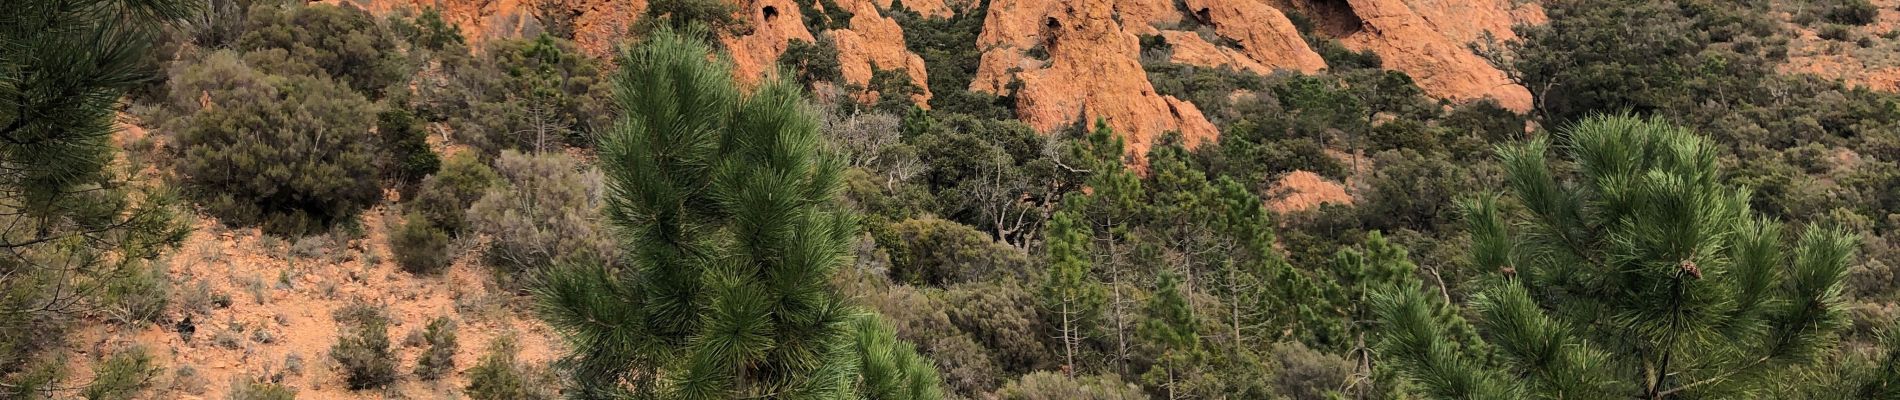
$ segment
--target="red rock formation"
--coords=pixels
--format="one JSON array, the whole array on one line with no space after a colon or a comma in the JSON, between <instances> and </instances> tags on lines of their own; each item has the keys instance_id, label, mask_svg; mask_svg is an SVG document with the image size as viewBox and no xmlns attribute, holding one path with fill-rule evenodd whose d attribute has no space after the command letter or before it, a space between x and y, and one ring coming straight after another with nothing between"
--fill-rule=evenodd
<instances>
[{"instance_id":1,"label":"red rock formation","mask_svg":"<svg viewBox=\"0 0 1900 400\"><path fill-rule=\"evenodd\" d=\"M1181 131L1190 147L1215 138L1217 131L1192 103L1156 94L1139 61L1139 40L1115 18L1116 3L1110 0L996 0L991 5L977 46L987 49L970 89L1007 95L1013 81L1020 80L1022 86L1015 92L1019 119L1045 133L1070 123L1104 119L1127 139L1128 151L1140 160L1157 137L1168 131ZM1036 58L1031 53L1047 53L1047 61Z\"/></svg>"},{"instance_id":2,"label":"red rock formation","mask_svg":"<svg viewBox=\"0 0 1900 400\"><path fill-rule=\"evenodd\" d=\"M1309 171L1296 170L1288 173L1275 182L1269 190L1268 208L1279 214L1283 214L1308 210L1327 203L1346 205L1352 205L1354 200L1341 184Z\"/></svg>"},{"instance_id":3,"label":"red rock formation","mask_svg":"<svg viewBox=\"0 0 1900 400\"><path fill-rule=\"evenodd\" d=\"M1262 75L1269 74L1274 70L1233 49L1216 46L1206 41L1196 33L1183 31L1160 31L1161 35L1171 48L1170 62L1175 63L1219 68L1226 67Z\"/></svg>"},{"instance_id":4,"label":"red rock formation","mask_svg":"<svg viewBox=\"0 0 1900 400\"><path fill-rule=\"evenodd\" d=\"M913 95L912 101L926 107L931 95L928 88L926 67L922 58L908 50L905 42L904 33L896 20L879 14L879 6L872 0L847 1L840 2L840 7L849 7L853 13L849 29L840 29L828 31L838 48L840 67L845 83L868 86L873 76L873 67L884 70L902 70L908 75L915 86L923 90L921 94ZM867 93L871 99L875 99L875 93Z\"/></svg>"},{"instance_id":5,"label":"red rock formation","mask_svg":"<svg viewBox=\"0 0 1900 400\"><path fill-rule=\"evenodd\" d=\"M535 16L535 10L542 0L372 0L346 2L380 15L402 10L414 12L426 8L435 8L440 11L444 20L456 26L473 47L479 49L480 43L497 38L520 37L543 30ZM595 57L605 57L614 43L626 37L628 28L645 10L648 0L548 0L558 4L557 9L567 10L575 25L575 40L582 50ZM330 3L345 3L339 0L325 0Z\"/></svg>"},{"instance_id":6,"label":"red rock formation","mask_svg":"<svg viewBox=\"0 0 1900 400\"><path fill-rule=\"evenodd\" d=\"M891 8L893 4L900 3L907 8L920 14L928 16L941 17L947 17L951 16L953 9L942 0L892 0L866 0L875 4L878 9L887 9ZM967 2L964 7L968 6Z\"/></svg>"},{"instance_id":7,"label":"red rock formation","mask_svg":"<svg viewBox=\"0 0 1900 400\"><path fill-rule=\"evenodd\" d=\"M1231 0L1186 0L1185 4L1193 15L1200 23L1213 26L1216 33L1237 42L1239 51L1256 62L1274 69L1282 69L1311 73L1319 71L1326 67L1325 61L1309 47L1290 20L1280 11L1263 3Z\"/></svg>"},{"instance_id":8,"label":"red rock formation","mask_svg":"<svg viewBox=\"0 0 1900 400\"><path fill-rule=\"evenodd\" d=\"M1321 33L1337 38L1347 47L1357 50L1369 50L1380 55L1386 68L1408 73L1427 94L1456 101L1493 98L1506 108L1523 111L1530 107L1531 97L1526 89L1512 82L1499 70L1470 50L1466 45L1488 32L1501 39L1514 38L1509 28L1516 23L1540 23L1544 14L1534 6L1513 7L1510 0L1256 0L1299 10L1313 19Z\"/></svg>"},{"instance_id":9,"label":"red rock formation","mask_svg":"<svg viewBox=\"0 0 1900 400\"><path fill-rule=\"evenodd\" d=\"M1184 18L1175 6L1174 0L1116 0L1113 5L1115 14L1126 31L1139 35L1151 35L1160 33L1156 26L1172 26L1180 24Z\"/></svg>"},{"instance_id":10,"label":"red rock formation","mask_svg":"<svg viewBox=\"0 0 1900 400\"><path fill-rule=\"evenodd\" d=\"M798 5L791 0L735 0L739 5L739 13L749 28L745 33L721 35L720 40L729 52L734 65L733 73L742 83L753 84L776 70L778 59L794 39L809 42L816 41L803 22L803 16Z\"/></svg>"}]
</instances>

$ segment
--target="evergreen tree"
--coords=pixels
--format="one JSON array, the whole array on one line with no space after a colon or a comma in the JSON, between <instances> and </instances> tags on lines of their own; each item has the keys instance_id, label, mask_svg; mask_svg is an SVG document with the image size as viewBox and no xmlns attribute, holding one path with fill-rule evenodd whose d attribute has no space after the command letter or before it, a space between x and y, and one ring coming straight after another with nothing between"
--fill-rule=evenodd
<instances>
[{"instance_id":1,"label":"evergreen tree","mask_svg":"<svg viewBox=\"0 0 1900 400\"><path fill-rule=\"evenodd\" d=\"M1151 347L1156 356L1156 363L1142 376L1143 380L1162 388L1168 399L1182 398L1181 382L1199 374L1198 366L1207 356L1200 344L1200 338L1197 328L1199 323L1180 286L1180 278L1171 273L1163 273L1145 311L1147 315L1139 330L1141 338Z\"/></svg>"},{"instance_id":2,"label":"evergreen tree","mask_svg":"<svg viewBox=\"0 0 1900 400\"><path fill-rule=\"evenodd\" d=\"M116 106L126 92L152 77L147 61L157 24L184 17L190 10L187 1L24 0L8 2L0 14L0 227L0 330L0 398L36 398L61 385L52 384L64 366L59 358L40 354L66 336L59 333L63 323L100 306L94 297L113 281L148 275L134 273L161 250L182 240L184 231L171 212L170 197L124 179L113 166Z\"/></svg>"},{"instance_id":3,"label":"evergreen tree","mask_svg":"<svg viewBox=\"0 0 1900 400\"><path fill-rule=\"evenodd\" d=\"M894 329L880 318L874 315L866 315L853 322L853 331L857 356L861 361L861 374L855 385L859 398L867 400L898 400L937 399L942 397L942 384L935 366L931 360L922 356L909 344L896 340Z\"/></svg>"},{"instance_id":4,"label":"evergreen tree","mask_svg":"<svg viewBox=\"0 0 1900 400\"><path fill-rule=\"evenodd\" d=\"M1069 159L1090 173L1085 183L1091 190L1075 204L1085 204L1083 216L1088 225L1095 247L1091 254L1096 265L1100 265L1109 287L1108 311L1115 337L1115 360L1117 372L1127 374L1126 365L1129 353L1128 344L1132 327L1128 317L1128 282L1124 282L1124 267L1134 239L1131 226L1148 211L1149 205L1144 201L1141 177L1125 167L1122 161L1125 157L1123 139L1116 135L1104 120L1098 119L1095 126L1073 150Z\"/></svg>"},{"instance_id":5,"label":"evergreen tree","mask_svg":"<svg viewBox=\"0 0 1900 400\"><path fill-rule=\"evenodd\" d=\"M1474 268L1497 272L1470 305L1483 341L1472 347L1447 339L1456 322L1434 315L1442 302L1413 284L1391 287L1372 296L1373 312L1384 323L1378 333L1378 352L1433 398L1744 398L1761 396L1782 378L1812 362L1832 344L1834 334L1844 323L1840 284L1856 241L1844 232L1810 227L1791 246L1785 244L1781 225L1750 211L1747 192L1723 185L1712 142L1659 120L1620 116L1587 117L1565 133L1568 161L1547 163L1548 140L1538 139L1499 150L1509 185L1509 209L1494 195L1466 202Z\"/></svg>"},{"instance_id":6,"label":"evergreen tree","mask_svg":"<svg viewBox=\"0 0 1900 400\"><path fill-rule=\"evenodd\" d=\"M623 57L617 82L620 106L627 112L613 133L602 139L601 161L609 182L608 217L627 237L631 270L613 270L592 264L553 270L539 289L542 314L578 350L566 361L579 396L698 399L754 398L831 399L851 397L860 364L851 324L862 315L829 283L834 271L846 261L855 226L837 202L843 159L822 149L815 122L793 84L773 80L742 96L725 62L708 62L709 48L695 39L663 30Z\"/></svg>"},{"instance_id":7,"label":"evergreen tree","mask_svg":"<svg viewBox=\"0 0 1900 400\"><path fill-rule=\"evenodd\" d=\"M1073 212L1061 210L1053 216L1046 232L1046 243L1049 260L1048 269L1038 299L1048 311L1054 315L1057 338L1062 343L1064 368L1072 378L1077 367L1075 354L1101 311L1104 294L1099 282L1093 277L1086 227L1081 226Z\"/></svg>"}]
</instances>

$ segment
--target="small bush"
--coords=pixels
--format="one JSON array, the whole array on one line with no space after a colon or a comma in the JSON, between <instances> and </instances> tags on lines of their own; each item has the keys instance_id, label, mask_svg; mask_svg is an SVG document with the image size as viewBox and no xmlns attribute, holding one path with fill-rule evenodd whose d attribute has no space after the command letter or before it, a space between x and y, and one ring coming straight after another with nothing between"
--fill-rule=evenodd
<instances>
[{"instance_id":1,"label":"small bush","mask_svg":"<svg viewBox=\"0 0 1900 400\"><path fill-rule=\"evenodd\" d=\"M419 86L417 113L446 123L461 142L477 150L486 160L506 149L555 150L563 144L587 145L594 132L610 125L616 115L610 108L611 85L603 84L605 74L599 60L583 55L572 42L545 35L533 39L490 41L478 57L443 63L448 76L441 84Z\"/></svg>"},{"instance_id":2,"label":"small bush","mask_svg":"<svg viewBox=\"0 0 1900 400\"><path fill-rule=\"evenodd\" d=\"M453 370L454 366L453 358L458 346L456 334L457 330L455 322L446 317L438 317L427 325L422 334L423 341L427 343L428 347L418 359L415 374L425 380L434 380Z\"/></svg>"},{"instance_id":3,"label":"small bush","mask_svg":"<svg viewBox=\"0 0 1900 400\"><path fill-rule=\"evenodd\" d=\"M1852 30L1848 26L1839 24L1829 24L1819 29L1817 35L1821 38L1829 40L1844 41L1849 40L1852 34Z\"/></svg>"},{"instance_id":4,"label":"small bush","mask_svg":"<svg viewBox=\"0 0 1900 400\"><path fill-rule=\"evenodd\" d=\"M1873 23L1878 15L1879 9L1867 0L1834 0L1830 1L1822 1L1824 9L1823 18L1832 23L1858 26Z\"/></svg>"},{"instance_id":5,"label":"small bush","mask_svg":"<svg viewBox=\"0 0 1900 400\"><path fill-rule=\"evenodd\" d=\"M296 398L296 391L290 388L255 377L244 377L233 383L227 399L232 400L292 400Z\"/></svg>"},{"instance_id":6,"label":"small bush","mask_svg":"<svg viewBox=\"0 0 1900 400\"><path fill-rule=\"evenodd\" d=\"M415 274L436 274L450 265L450 257L448 253L449 237L443 230L435 226L429 219L418 213L410 213L405 219L400 229L389 239L392 252L398 264L403 270Z\"/></svg>"},{"instance_id":7,"label":"small bush","mask_svg":"<svg viewBox=\"0 0 1900 400\"><path fill-rule=\"evenodd\" d=\"M423 216L435 226L440 228L451 237L458 237L469 228L466 217L469 206L483 195L489 187L501 179L495 172L469 152L461 152L449 157L441 169L423 180L408 208Z\"/></svg>"},{"instance_id":8,"label":"small bush","mask_svg":"<svg viewBox=\"0 0 1900 400\"><path fill-rule=\"evenodd\" d=\"M377 132L382 142L382 148L385 152L384 171L386 177L397 181L405 186L412 185L437 171L441 165L440 159L427 143L427 133L418 119L407 110L392 107L378 114Z\"/></svg>"},{"instance_id":9,"label":"small bush","mask_svg":"<svg viewBox=\"0 0 1900 400\"><path fill-rule=\"evenodd\" d=\"M612 238L601 230L601 178L598 172L585 168L578 162L562 154L527 155L506 150L496 162L496 170L504 179L504 185L493 187L470 207L468 215L472 229L493 239L485 254L491 266L497 267L505 281L513 280L515 274L559 263L588 261L611 262L616 258L617 247Z\"/></svg>"},{"instance_id":10,"label":"small bush","mask_svg":"<svg viewBox=\"0 0 1900 400\"><path fill-rule=\"evenodd\" d=\"M112 314L113 319L122 323L152 322L162 315L169 304L170 281L163 268L153 268L151 263L132 263L128 270L106 281L102 295L102 300Z\"/></svg>"},{"instance_id":11,"label":"small bush","mask_svg":"<svg viewBox=\"0 0 1900 400\"><path fill-rule=\"evenodd\" d=\"M143 347L131 347L113 355L95 369L95 379L85 387L81 394L87 400L130 399L147 388L159 372L151 355Z\"/></svg>"},{"instance_id":12,"label":"small bush","mask_svg":"<svg viewBox=\"0 0 1900 400\"><path fill-rule=\"evenodd\" d=\"M516 359L518 351L513 338L501 337L491 343L489 351L478 363L467 371L470 383L466 390L466 394L469 398L477 400L550 400L556 398L555 394L550 392L549 388L556 387L553 376L519 364Z\"/></svg>"},{"instance_id":13,"label":"small bush","mask_svg":"<svg viewBox=\"0 0 1900 400\"><path fill-rule=\"evenodd\" d=\"M1304 399L1331 398L1338 395L1352 374L1354 366L1352 362L1335 355L1310 349L1297 342L1276 344L1273 346L1272 357L1276 364L1273 384L1277 392L1290 398Z\"/></svg>"},{"instance_id":14,"label":"small bush","mask_svg":"<svg viewBox=\"0 0 1900 400\"><path fill-rule=\"evenodd\" d=\"M357 305L340 310L335 317L341 322L350 322L355 327L342 335L340 340L331 348L330 355L344 369L347 387L353 390L385 387L396 380L395 358L390 349L390 343L387 333L387 320L381 310L364 305Z\"/></svg>"},{"instance_id":15,"label":"small bush","mask_svg":"<svg viewBox=\"0 0 1900 400\"><path fill-rule=\"evenodd\" d=\"M1085 400L1138 399L1150 397L1134 385L1124 383L1112 376L1081 376L1070 378L1058 373L1040 371L1025 375L1007 385L991 397L1004 400Z\"/></svg>"}]
</instances>

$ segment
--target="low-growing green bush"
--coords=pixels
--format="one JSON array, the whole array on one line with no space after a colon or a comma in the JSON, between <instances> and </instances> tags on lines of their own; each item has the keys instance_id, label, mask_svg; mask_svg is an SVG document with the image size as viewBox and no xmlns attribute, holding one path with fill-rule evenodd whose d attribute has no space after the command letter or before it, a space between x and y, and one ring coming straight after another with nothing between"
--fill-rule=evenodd
<instances>
[{"instance_id":1,"label":"low-growing green bush","mask_svg":"<svg viewBox=\"0 0 1900 400\"><path fill-rule=\"evenodd\" d=\"M448 250L450 238L442 229L434 225L428 218L418 213L410 213L404 220L401 227L390 237L390 247L396 261L403 270L416 274L429 274L438 273L449 266L451 259Z\"/></svg>"},{"instance_id":2,"label":"low-growing green bush","mask_svg":"<svg viewBox=\"0 0 1900 400\"><path fill-rule=\"evenodd\" d=\"M233 383L226 399L233 400L293 400L297 397L295 390L279 384L253 377L244 377Z\"/></svg>"},{"instance_id":3,"label":"low-growing green bush","mask_svg":"<svg viewBox=\"0 0 1900 400\"><path fill-rule=\"evenodd\" d=\"M478 363L466 372L470 382L465 394L471 399L480 400L550 400L558 397L550 390L558 385L549 374L537 369L522 365L517 359L518 348L513 338L501 336L491 343L488 353L483 356Z\"/></svg>"},{"instance_id":4,"label":"low-growing green bush","mask_svg":"<svg viewBox=\"0 0 1900 400\"><path fill-rule=\"evenodd\" d=\"M449 157L440 170L423 180L408 207L414 212L418 213L452 237L458 237L469 228L466 216L469 206L483 196L490 186L500 181L500 177L490 168L469 152L461 152Z\"/></svg>"},{"instance_id":5,"label":"low-growing green bush","mask_svg":"<svg viewBox=\"0 0 1900 400\"><path fill-rule=\"evenodd\" d=\"M447 317L438 317L430 322L425 328L421 336L428 346L422 355L418 357L415 374L425 380L435 380L454 370L454 362L453 357L458 348L456 323Z\"/></svg>"},{"instance_id":6,"label":"low-growing green bush","mask_svg":"<svg viewBox=\"0 0 1900 400\"><path fill-rule=\"evenodd\" d=\"M388 321L380 309L365 305L354 305L339 311L335 316L338 321L344 323L344 333L330 351L330 355L344 370L347 388L357 390L384 387L394 382L397 376L395 355L391 352L387 329Z\"/></svg>"},{"instance_id":7,"label":"low-growing green bush","mask_svg":"<svg viewBox=\"0 0 1900 400\"><path fill-rule=\"evenodd\" d=\"M130 400L148 387L159 372L152 356L142 347L131 347L120 351L108 358L101 364L95 368L95 377L80 393L86 400Z\"/></svg>"},{"instance_id":8,"label":"low-growing green bush","mask_svg":"<svg viewBox=\"0 0 1900 400\"><path fill-rule=\"evenodd\" d=\"M246 52L245 59L261 69L281 74L310 75L327 75L361 93L379 97L385 90L403 80L406 73L401 55L392 36L368 12L350 5L339 6L320 3L299 4L251 7L244 33L237 39L236 48Z\"/></svg>"}]
</instances>

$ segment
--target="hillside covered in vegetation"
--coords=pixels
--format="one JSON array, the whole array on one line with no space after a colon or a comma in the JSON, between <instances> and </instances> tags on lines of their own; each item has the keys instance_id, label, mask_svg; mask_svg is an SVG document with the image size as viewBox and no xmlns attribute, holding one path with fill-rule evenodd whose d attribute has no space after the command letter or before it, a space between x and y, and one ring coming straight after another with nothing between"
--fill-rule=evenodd
<instances>
[{"instance_id":1,"label":"hillside covered in vegetation","mask_svg":"<svg viewBox=\"0 0 1900 400\"><path fill-rule=\"evenodd\" d=\"M538 1L16 0L0 20L0 399L472 398L477 399L1900 399L1900 86L1900 3L1892 0L547 0Z\"/></svg>"}]
</instances>

